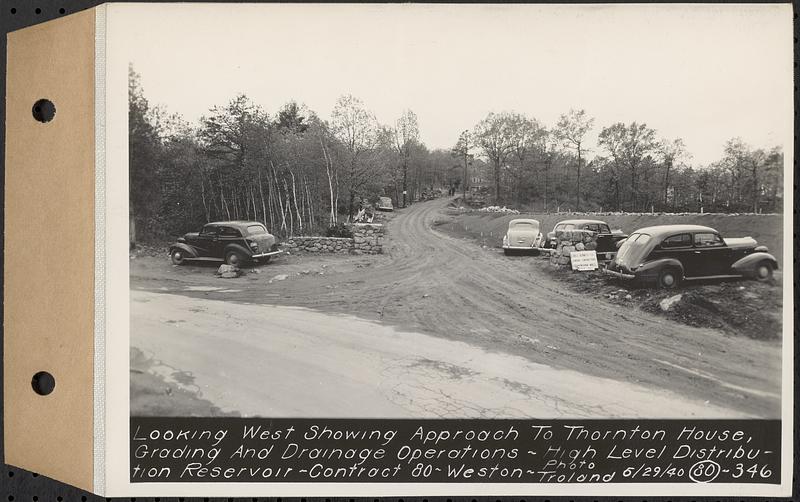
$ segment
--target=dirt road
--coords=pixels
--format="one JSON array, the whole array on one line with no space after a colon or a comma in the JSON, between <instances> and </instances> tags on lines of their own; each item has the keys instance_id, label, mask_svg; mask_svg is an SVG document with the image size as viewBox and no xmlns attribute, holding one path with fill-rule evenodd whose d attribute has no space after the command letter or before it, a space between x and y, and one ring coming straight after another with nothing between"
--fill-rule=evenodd
<instances>
[{"instance_id":1,"label":"dirt road","mask_svg":"<svg viewBox=\"0 0 800 502\"><path fill-rule=\"evenodd\" d=\"M230 302L308 307L316 311L347 314L439 338L462 342L490 353L518 356L529 362L650 389L654 394L680 396L688 403L707 403L710 409L727 409L752 416L779 417L780 371L780 345L724 335L718 331L688 327L641 312L631 311L570 291L538 271L529 258L509 259L492 250L479 247L474 242L450 237L431 228L448 201L442 199L421 203L400 211L389 223L389 240L384 255L375 257L288 257L235 280L215 279L209 266L172 267L165 259L139 259L131 261L132 289ZM677 407L674 416L687 416ZM238 329L232 319L231 330Z\"/></svg>"},{"instance_id":2,"label":"dirt road","mask_svg":"<svg viewBox=\"0 0 800 502\"><path fill-rule=\"evenodd\" d=\"M149 369L180 388L200 391L201 396L225 412L234 410L245 416L298 417L452 418L662 417L677 413L685 417L735 417L737 412L637 385L601 378L589 378L575 371L554 369L514 355L487 351L470 344L402 330L353 317L320 313L303 308L240 304L177 295L132 291L132 312L137 320L136 346L147 356L168 358L170 366L155 364ZM175 373L175 368L192 369Z\"/></svg>"}]
</instances>

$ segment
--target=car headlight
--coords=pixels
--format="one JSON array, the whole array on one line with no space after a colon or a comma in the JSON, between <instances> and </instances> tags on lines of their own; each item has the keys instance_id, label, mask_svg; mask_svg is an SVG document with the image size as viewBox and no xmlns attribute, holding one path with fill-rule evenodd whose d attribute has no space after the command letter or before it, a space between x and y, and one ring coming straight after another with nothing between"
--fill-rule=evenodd
<instances>
[{"instance_id":1,"label":"car headlight","mask_svg":"<svg viewBox=\"0 0 800 502\"><path fill-rule=\"evenodd\" d=\"M254 251L257 251L258 249L258 244L254 241L248 241L248 244L250 248Z\"/></svg>"}]
</instances>

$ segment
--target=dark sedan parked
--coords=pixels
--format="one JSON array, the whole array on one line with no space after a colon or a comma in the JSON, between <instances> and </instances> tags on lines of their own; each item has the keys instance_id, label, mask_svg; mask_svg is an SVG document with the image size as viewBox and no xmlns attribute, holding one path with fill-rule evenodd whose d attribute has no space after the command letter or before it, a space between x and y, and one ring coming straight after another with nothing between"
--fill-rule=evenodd
<instances>
[{"instance_id":1,"label":"dark sedan parked","mask_svg":"<svg viewBox=\"0 0 800 502\"><path fill-rule=\"evenodd\" d=\"M231 265L237 265L250 261L260 261L267 262L273 256L283 252L278 249L275 237L269 233L264 225L258 222L248 221L224 221L208 223L198 232L190 232L179 238L176 243L172 244L169 251L173 263L180 266L187 260L222 260Z\"/></svg>"},{"instance_id":2,"label":"dark sedan parked","mask_svg":"<svg viewBox=\"0 0 800 502\"><path fill-rule=\"evenodd\" d=\"M765 246L761 246L751 237L723 239L717 231L709 227L694 225L663 225L638 229L624 241L614 259L603 271L616 277L653 283L663 288L675 287L683 280L719 278L748 277L763 281L769 280L778 266L777 260L770 254Z\"/></svg>"}]
</instances>

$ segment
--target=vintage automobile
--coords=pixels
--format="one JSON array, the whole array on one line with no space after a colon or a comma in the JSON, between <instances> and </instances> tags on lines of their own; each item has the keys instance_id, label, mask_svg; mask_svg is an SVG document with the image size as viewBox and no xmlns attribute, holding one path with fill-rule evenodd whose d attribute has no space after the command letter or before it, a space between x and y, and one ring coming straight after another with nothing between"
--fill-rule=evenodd
<instances>
[{"instance_id":1,"label":"vintage automobile","mask_svg":"<svg viewBox=\"0 0 800 502\"><path fill-rule=\"evenodd\" d=\"M274 236L269 233L264 225L258 222L250 221L222 221L208 223L198 232L191 232L186 234L169 247L169 252L173 263L177 265L183 264L188 260L221 260L230 265L240 265L246 262L251 262L255 261L268 262L270 258L283 252L279 250Z\"/></svg>"},{"instance_id":2,"label":"vintage automobile","mask_svg":"<svg viewBox=\"0 0 800 502\"><path fill-rule=\"evenodd\" d=\"M518 251L528 251L537 250L542 244L543 236L540 231L540 224L538 220L532 219L514 219L509 222L507 232L504 237L502 246L505 254L508 255Z\"/></svg>"},{"instance_id":3,"label":"vintage automobile","mask_svg":"<svg viewBox=\"0 0 800 502\"><path fill-rule=\"evenodd\" d=\"M391 197L387 197L381 196L376 205L376 209L382 211L393 211L393 205Z\"/></svg>"},{"instance_id":4,"label":"vintage automobile","mask_svg":"<svg viewBox=\"0 0 800 502\"><path fill-rule=\"evenodd\" d=\"M600 220L580 219L573 219L559 222L555 225L552 231L547 234L546 247L553 249L557 246L556 232L560 231L583 230L593 231L598 233L596 250L599 260L604 261L611 260L615 254L620 244L628 236L621 230L611 230L609 226L606 222Z\"/></svg>"},{"instance_id":5,"label":"vintage automobile","mask_svg":"<svg viewBox=\"0 0 800 502\"><path fill-rule=\"evenodd\" d=\"M663 225L643 228L635 231L624 241L614 259L603 271L615 277L654 284L662 288L673 288L685 280L743 277L748 277L762 281L769 280L778 266L777 260L768 252L767 246L759 246L752 237L734 238L724 238L715 230L709 227L696 225Z\"/></svg>"}]
</instances>

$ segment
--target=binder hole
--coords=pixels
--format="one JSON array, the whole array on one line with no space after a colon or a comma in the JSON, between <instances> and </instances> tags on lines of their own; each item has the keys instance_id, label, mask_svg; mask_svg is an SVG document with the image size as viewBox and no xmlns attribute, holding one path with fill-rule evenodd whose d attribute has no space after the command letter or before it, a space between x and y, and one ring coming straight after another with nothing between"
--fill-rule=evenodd
<instances>
[{"instance_id":1,"label":"binder hole","mask_svg":"<svg viewBox=\"0 0 800 502\"><path fill-rule=\"evenodd\" d=\"M38 372L33 376L31 384L34 391L38 394L44 396L49 394L55 389L55 379L49 372Z\"/></svg>"},{"instance_id":2,"label":"binder hole","mask_svg":"<svg viewBox=\"0 0 800 502\"><path fill-rule=\"evenodd\" d=\"M59 10L59 14L65 14L66 11L65 8L60 8Z\"/></svg>"},{"instance_id":3,"label":"binder hole","mask_svg":"<svg viewBox=\"0 0 800 502\"><path fill-rule=\"evenodd\" d=\"M56 112L55 106L49 99L40 99L33 104L32 112L34 119L42 123L46 123L52 120Z\"/></svg>"},{"instance_id":4,"label":"binder hole","mask_svg":"<svg viewBox=\"0 0 800 502\"><path fill-rule=\"evenodd\" d=\"M16 14L17 11L16 8L11 8L10 11L11 14Z\"/></svg>"},{"instance_id":5,"label":"binder hole","mask_svg":"<svg viewBox=\"0 0 800 502\"><path fill-rule=\"evenodd\" d=\"M38 16L39 13L40 15L42 11L41 12L41 8L37 8L36 7L35 12Z\"/></svg>"}]
</instances>

